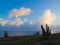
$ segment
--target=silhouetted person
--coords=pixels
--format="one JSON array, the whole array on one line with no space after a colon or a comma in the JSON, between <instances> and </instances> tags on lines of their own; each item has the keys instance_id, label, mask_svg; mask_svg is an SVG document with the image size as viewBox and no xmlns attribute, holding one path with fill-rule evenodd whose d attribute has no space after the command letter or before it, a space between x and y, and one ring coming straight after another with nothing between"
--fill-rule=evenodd
<instances>
[{"instance_id":1,"label":"silhouetted person","mask_svg":"<svg viewBox=\"0 0 60 45\"><path fill-rule=\"evenodd\" d=\"M8 36L8 32L6 31L4 31L4 38L7 38Z\"/></svg>"}]
</instances>

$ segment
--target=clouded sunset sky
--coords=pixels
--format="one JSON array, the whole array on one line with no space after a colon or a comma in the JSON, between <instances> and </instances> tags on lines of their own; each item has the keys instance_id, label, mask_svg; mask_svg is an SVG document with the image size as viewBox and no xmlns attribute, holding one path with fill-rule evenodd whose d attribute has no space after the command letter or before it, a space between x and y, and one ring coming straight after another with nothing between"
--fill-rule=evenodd
<instances>
[{"instance_id":1,"label":"clouded sunset sky","mask_svg":"<svg viewBox=\"0 0 60 45\"><path fill-rule=\"evenodd\" d=\"M41 23L42 24L45 25L43 24L48 24L49 26L52 25L60 25L60 0L0 0L0 29L2 30L6 29L9 30L29 30L27 29L32 30L37 30L41 29L39 28ZM60 27L56 26L56 29ZM3 29L2 28L3 26ZM5 27L7 28L4 28Z\"/></svg>"}]
</instances>

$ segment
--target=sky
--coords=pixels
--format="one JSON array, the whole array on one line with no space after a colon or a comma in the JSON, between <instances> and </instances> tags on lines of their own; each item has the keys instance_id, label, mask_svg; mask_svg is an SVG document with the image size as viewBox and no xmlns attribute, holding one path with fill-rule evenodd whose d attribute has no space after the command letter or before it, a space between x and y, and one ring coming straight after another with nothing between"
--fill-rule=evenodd
<instances>
[{"instance_id":1,"label":"sky","mask_svg":"<svg viewBox=\"0 0 60 45\"><path fill-rule=\"evenodd\" d=\"M60 26L59 28L60 24L60 20L59 22L60 18L60 0L0 0L0 30L4 30L13 31L19 30L20 31L37 31L41 30L40 27L41 24L44 24L42 25L49 24L47 25L52 26L55 28L51 28L57 32L59 32ZM53 32L53 31L52 30L52 32Z\"/></svg>"}]
</instances>

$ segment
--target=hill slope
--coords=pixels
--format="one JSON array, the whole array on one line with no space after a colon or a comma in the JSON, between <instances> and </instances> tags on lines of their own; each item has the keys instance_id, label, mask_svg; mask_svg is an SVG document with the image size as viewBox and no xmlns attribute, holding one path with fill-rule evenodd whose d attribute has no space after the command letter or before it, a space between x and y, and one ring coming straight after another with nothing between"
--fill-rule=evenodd
<instances>
[{"instance_id":1,"label":"hill slope","mask_svg":"<svg viewBox=\"0 0 60 45\"><path fill-rule=\"evenodd\" d=\"M41 39L42 36L33 36L35 35L29 36L19 36L9 37L5 39L1 38L0 39L0 45L60 45L60 34L52 34L49 39L42 40L42 37Z\"/></svg>"}]
</instances>

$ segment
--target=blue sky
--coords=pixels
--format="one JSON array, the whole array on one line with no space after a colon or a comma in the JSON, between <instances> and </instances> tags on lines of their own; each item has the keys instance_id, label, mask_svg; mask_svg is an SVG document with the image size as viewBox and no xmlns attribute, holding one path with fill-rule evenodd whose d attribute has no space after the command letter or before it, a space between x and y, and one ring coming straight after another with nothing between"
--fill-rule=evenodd
<instances>
[{"instance_id":1,"label":"blue sky","mask_svg":"<svg viewBox=\"0 0 60 45\"><path fill-rule=\"evenodd\" d=\"M59 4L60 6L60 0L8 0L10 1L6 0L0 0L0 17L6 19L8 15L8 12L13 9L16 8L18 9L22 7L29 8L33 10L35 12L33 13L32 13L28 16L27 17L28 19L31 15L31 19L36 19L40 16L42 15L44 10L48 9L52 10L52 12L56 13L59 17L60 8ZM33 16L34 16L34 17L33 18ZM58 23L58 22L57 21L57 23Z\"/></svg>"},{"instance_id":2,"label":"blue sky","mask_svg":"<svg viewBox=\"0 0 60 45\"><path fill-rule=\"evenodd\" d=\"M30 27L30 28L33 27L34 28L34 24L35 26L40 25L38 23L41 23L41 21L39 19L42 18L42 20L44 20L44 21L42 21L43 22L46 21L46 19L48 19L48 18L45 19L45 17L43 15L46 15L47 16L45 13L47 13L48 15L51 13L51 15L56 14L54 15L56 17L55 19L54 17L50 16L49 19L51 21L47 22L48 24L50 24L50 22L52 22L53 21L53 23L52 24L54 24L54 25L59 25L60 24L60 21L59 21L60 20L60 0L0 0L0 17L1 19L0 20L2 20L2 22L0 22L0 25L3 24L3 22L8 22L4 24L11 26L9 29L12 27L14 27L15 25L13 26L8 24L12 24L12 22L14 22L14 23L18 23L19 21L20 20L20 23L19 24L23 24L24 23L25 25L22 25L25 26L26 29L26 25L29 27ZM26 12L27 8L29 9L29 14L27 14L27 16L25 16L25 14L23 16L19 16L19 18L16 18L17 14L12 16L12 18L9 18L9 13L11 13L12 12L12 10L17 9L15 11L17 10L17 12L23 8ZM24 22L24 19L29 21ZM29 25L29 23L32 24L32 26L31 25ZM9 21L6 21L6 20L9 20ZM17 22L16 20L18 20ZM11 23L10 21L12 21ZM15 24L18 25L18 24ZM38 27L36 28L37 29ZM44 12L46 12L44 13ZM48 14L48 13L50 13ZM54 13L52 14L52 13ZM13 20L15 20L13 21ZM26 9L26 10L25 9ZM21 19L21 20L20 20ZM45 19L45 20L44 19ZM54 21L53 21L54 20ZM46 23L46 22L45 22ZM22 26L21 26L22 27Z\"/></svg>"}]
</instances>

